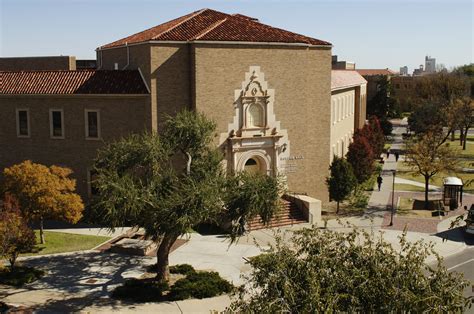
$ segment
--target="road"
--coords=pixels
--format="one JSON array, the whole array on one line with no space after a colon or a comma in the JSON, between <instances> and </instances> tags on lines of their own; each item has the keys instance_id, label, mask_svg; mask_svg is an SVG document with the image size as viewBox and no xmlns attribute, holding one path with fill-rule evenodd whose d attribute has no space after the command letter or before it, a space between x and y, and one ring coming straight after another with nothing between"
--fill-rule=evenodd
<instances>
[{"instance_id":1,"label":"road","mask_svg":"<svg viewBox=\"0 0 474 314\"><path fill-rule=\"evenodd\" d=\"M470 246L460 253L451 256L444 259L444 264L448 269L448 271L454 271L463 273L465 278L471 282L470 286L465 289L464 294L466 296L474 296L474 244L472 240L468 240L467 243ZM465 313L474 313L474 303L473 306Z\"/></svg>"}]
</instances>

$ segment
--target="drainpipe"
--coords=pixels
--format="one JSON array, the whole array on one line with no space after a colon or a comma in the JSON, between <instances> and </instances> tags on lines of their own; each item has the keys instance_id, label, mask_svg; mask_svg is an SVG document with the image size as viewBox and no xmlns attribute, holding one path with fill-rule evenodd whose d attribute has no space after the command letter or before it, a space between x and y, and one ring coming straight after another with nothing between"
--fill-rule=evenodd
<instances>
[{"instance_id":1,"label":"drainpipe","mask_svg":"<svg viewBox=\"0 0 474 314\"><path fill-rule=\"evenodd\" d=\"M126 42L125 45L127 49L127 64L121 69L124 70L128 67L130 62L130 58L129 49L128 42Z\"/></svg>"}]
</instances>

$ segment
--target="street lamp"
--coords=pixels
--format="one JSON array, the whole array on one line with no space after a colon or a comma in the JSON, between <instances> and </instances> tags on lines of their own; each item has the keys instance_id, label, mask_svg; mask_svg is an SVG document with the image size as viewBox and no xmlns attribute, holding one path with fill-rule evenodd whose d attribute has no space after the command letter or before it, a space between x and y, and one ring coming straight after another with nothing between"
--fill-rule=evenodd
<instances>
[{"instance_id":1,"label":"street lamp","mask_svg":"<svg viewBox=\"0 0 474 314\"><path fill-rule=\"evenodd\" d=\"M392 200L391 209L391 213L390 222L389 226L393 226L393 222L394 208L394 190L395 182L396 170L394 169L391 170L393 177L392 191L392 195L391 202Z\"/></svg>"}]
</instances>

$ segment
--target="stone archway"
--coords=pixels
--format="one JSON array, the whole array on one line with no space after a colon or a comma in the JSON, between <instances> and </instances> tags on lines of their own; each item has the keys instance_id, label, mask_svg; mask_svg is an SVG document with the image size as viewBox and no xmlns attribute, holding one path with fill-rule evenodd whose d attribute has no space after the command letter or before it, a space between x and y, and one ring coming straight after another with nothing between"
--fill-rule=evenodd
<instances>
[{"instance_id":1,"label":"stone archway","mask_svg":"<svg viewBox=\"0 0 474 314\"><path fill-rule=\"evenodd\" d=\"M256 173L263 174L267 174L267 169L266 162L261 158L257 156L252 156L251 158L247 159L247 160L244 165L243 171L245 171L252 174L258 174Z\"/></svg>"}]
</instances>

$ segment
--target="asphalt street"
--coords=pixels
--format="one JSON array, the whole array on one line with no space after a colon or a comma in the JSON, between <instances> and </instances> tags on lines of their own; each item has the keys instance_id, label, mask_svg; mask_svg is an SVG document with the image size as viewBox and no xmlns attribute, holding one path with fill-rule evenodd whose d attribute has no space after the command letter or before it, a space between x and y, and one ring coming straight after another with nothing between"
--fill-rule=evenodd
<instances>
[{"instance_id":1,"label":"asphalt street","mask_svg":"<svg viewBox=\"0 0 474 314\"><path fill-rule=\"evenodd\" d=\"M448 271L454 271L463 273L465 278L471 282L470 286L467 287L464 292L465 296L474 296L474 239L466 239L466 243L470 246L460 253L451 256L444 259L444 264L448 269ZM474 313L474 303L473 306L465 313Z\"/></svg>"}]
</instances>

